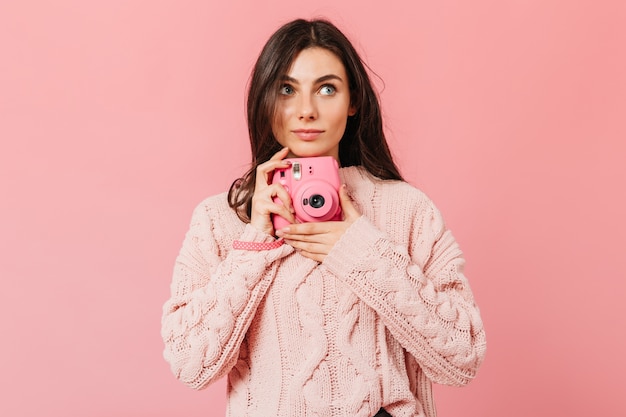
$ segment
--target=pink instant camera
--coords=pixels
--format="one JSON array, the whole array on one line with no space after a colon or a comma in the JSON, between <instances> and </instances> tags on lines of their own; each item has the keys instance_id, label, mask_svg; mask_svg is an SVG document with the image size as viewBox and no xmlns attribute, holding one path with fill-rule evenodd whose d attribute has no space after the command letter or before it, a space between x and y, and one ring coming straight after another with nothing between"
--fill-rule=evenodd
<instances>
[{"instance_id":1,"label":"pink instant camera","mask_svg":"<svg viewBox=\"0 0 626 417\"><path fill-rule=\"evenodd\" d=\"M338 192L340 185L340 181L337 161L332 157L325 156L321 157L299 158L286 159L292 163L289 168L278 169L274 171L272 183L281 183L290 195L295 212L296 220L302 223L341 220L341 209ZM275 230L288 226L289 222L280 216L274 215L272 220ZM281 200L276 197L274 201L282 205Z\"/></svg>"}]
</instances>

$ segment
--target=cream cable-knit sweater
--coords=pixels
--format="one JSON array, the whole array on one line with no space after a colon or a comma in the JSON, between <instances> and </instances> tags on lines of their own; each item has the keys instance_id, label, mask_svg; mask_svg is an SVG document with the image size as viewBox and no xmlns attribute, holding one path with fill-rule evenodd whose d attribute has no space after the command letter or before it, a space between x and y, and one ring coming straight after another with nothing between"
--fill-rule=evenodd
<instances>
[{"instance_id":1,"label":"cream cable-knit sweater","mask_svg":"<svg viewBox=\"0 0 626 417\"><path fill-rule=\"evenodd\" d=\"M258 252L232 249L233 240L264 242L274 239L241 222L227 203L225 193L207 199L197 207L175 266L170 298L164 305L162 324L165 357L177 378L198 390L228 374L228 415L234 417L306 416L333 417L371 417L383 406L394 417L435 416L431 383L466 385L475 375L485 353L486 342L481 318L463 271L465 259L437 209L423 193L404 182L375 180L359 167L341 168L342 181L347 185L356 206L363 215L348 230L321 264L302 256L287 244L272 250Z\"/></svg>"}]
</instances>

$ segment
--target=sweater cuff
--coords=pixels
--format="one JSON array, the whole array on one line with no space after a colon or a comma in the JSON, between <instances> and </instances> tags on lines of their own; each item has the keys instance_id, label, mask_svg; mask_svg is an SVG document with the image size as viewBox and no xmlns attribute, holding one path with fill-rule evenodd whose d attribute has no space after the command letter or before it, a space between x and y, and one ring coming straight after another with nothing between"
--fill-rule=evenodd
<instances>
[{"instance_id":1,"label":"sweater cuff","mask_svg":"<svg viewBox=\"0 0 626 417\"><path fill-rule=\"evenodd\" d=\"M282 239L279 241L274 237L260 231L250 224L246 224L243 232L240 237L236 240L237 244L233 246L233 250L243 254L248 253L252 257L261 256L267 263L283 257L293 252L293 248L288 245L283 245ZM250 248L243 248L247 243Z\"/></svg>"},{"instance_id":2,"label":"sweater cuff","mask_svg":"<svg viewBox=\"0 0 626 417\"><path fill-rule=\"evenodd\" d=\"M375 269L379 266L380 253L378 249L378 243L386 239L385 234L373 225L365 216L361 216L356 222L352 224L331 250L324 260L323 265L340 278L345 279L349 277L355 270L364 271Z\"/></svg>"}]
</instances>

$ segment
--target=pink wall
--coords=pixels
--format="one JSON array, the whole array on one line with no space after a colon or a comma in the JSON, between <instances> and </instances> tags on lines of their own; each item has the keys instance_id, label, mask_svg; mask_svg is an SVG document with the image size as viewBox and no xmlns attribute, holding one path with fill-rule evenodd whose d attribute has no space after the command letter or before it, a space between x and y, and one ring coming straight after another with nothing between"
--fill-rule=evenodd
<instances>
[{"instance_id":1,"label":"pink wall","mask_svg":"<svg viewBox=\"0 0 626 417\"><path fill-rule=\"evenodd\" d=\"M0 364L0 416L220 416L224 407L224 382L197 393L174 380L161 356L160 307L167 296L171 270L193 207L204 197L227 188L234 176L243 171L248 158L243 96L250 68L265 39L284 21L299 16L327 15L346 31L378 74L391 145L407 177L436 200L467 254L469 276L486 322L489 344L487 359L477 379L465 389L437 387L440 416L475 416L626 415L622 382L626 371L625 299L626 127L626 7L624 1L544 0L409 1L393 3L329 0L297 5L287 0L221 2L189 0L38 1L0 2L0 276L2 280Z\"/></svg>"}]
</instances>

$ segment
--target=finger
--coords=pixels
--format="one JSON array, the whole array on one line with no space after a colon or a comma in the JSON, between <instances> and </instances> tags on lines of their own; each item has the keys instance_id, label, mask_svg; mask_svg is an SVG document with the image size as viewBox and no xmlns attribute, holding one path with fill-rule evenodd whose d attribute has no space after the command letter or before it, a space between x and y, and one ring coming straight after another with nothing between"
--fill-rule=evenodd
<instances>
[{"instance_id":1,"label":"finger","mask_svg":"<svg viewBox=\"0 0 626 417\"><path fill-rule=\"evenodd\" d=\"M277 215L285 219L289 223L296 223L295 213L290 196L284 187L279 184L273 184L269 186L257 196L258 206L266 214L270 214Z\"/></svg>"},{"instance_id":2,"label":"finger","mask_svg":"<svg viewBox=\"0 0 626 417\"><path fill-rule=\"evenodd\" d=\"M289 223L295 223L296 220L294 214L290 211L284 206L279 204L274 203L273 205L272 214L277 215L281 217Z\"/></svg>"},{"instance_id":3,"label":"finger","mask_svg":"<svg viewBox=\"0 0 626 417\"><path fill-rule=\"evenodd\" d=\"M272 156L269 160L257 166L256 185L257 186L263 186L271 183L270 176L273 171L278 168L287 168L292 162L283 160L288 156L289 148L285 147L279 151Z\"/></svg>"},{"instance_id":4,"label":"finger","mask_svg":"<svg viewBox=\"0 0 626 417\"><path fill-rule=\"evenodd\" d=\"M331 231L331 227L333 222L308 222L304 223L299 223L293 224L279 231L285 236L289 236L293 238L301 240L305 238L305 236L317 236L326 234Z\"/></svg>"},{"instance_id":5,"label":"finger","mask_svg":"<svg viewBox=\"0 0 626 417\"><path fill-rule=\"evenodd\" d=\"M297 250L308 254L327 255L330 248L326 245L320 243L306 242L296 240L285 239L285 243L289 244Z\"/></svg>"},{"instance_id":6,"label":"finger","mask_svg":"<svg viewBox=\"0 0 626 417\"><path fill-rule=\"evenodd\" d=\"M291 196L281 184L277 183L273 184L269 187L270 195L271 199L277 204L284 206L291 214L295 213L295 210L293 206Z\"/></svg>"},{"instance_id":7,"label":"finger","mask_svg":"<svg viewBox=\"0 0 626 417\"><path fill-rule=\"evenodd\" d=\"M270 187L259 194L253 196L253 204L254 210L263 215L274 214L280 215L291 223L294 223L296 219L289 195L282 186L271 185Z\"/></svg>"}]
</instances>

